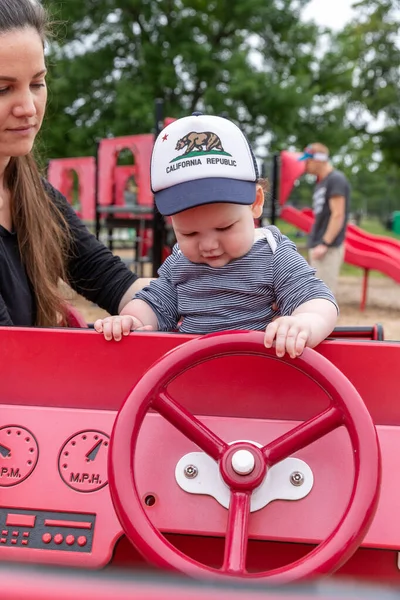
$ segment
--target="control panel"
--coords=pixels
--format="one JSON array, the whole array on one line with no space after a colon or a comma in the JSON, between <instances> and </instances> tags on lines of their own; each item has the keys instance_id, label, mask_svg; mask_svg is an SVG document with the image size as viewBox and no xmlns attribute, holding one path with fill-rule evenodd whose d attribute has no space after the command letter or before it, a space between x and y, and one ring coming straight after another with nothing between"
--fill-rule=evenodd
<instances>
[{"instance_id":1,"label":"control panel","mask_svg":"<svg viewBox=\"0 0 400 600\"><path fill-rule=\"evenodd\" d=\"M18 511L7 508L0 508L0 546L15 546L57 551L62 550L72 552L90 552L92 548L93 534L95 527L95 515L85 515L66 513L60 513L44 511Z\"/></svg>"},{"instance_id":2,"label":"control panel","mask_svg":"<svg viewBox=\"0 0 400 600\"><path fill-rule=\"evenodd\" d=\"M31 562L70 566L101 567L108 563L111 558L116 541L122 534L122 529L114 510L109 490L107 466L110 436L116 412L108 411L46 407L12 406L2 405L0 428L0 561Z\"/></svg>"}]
</instances>

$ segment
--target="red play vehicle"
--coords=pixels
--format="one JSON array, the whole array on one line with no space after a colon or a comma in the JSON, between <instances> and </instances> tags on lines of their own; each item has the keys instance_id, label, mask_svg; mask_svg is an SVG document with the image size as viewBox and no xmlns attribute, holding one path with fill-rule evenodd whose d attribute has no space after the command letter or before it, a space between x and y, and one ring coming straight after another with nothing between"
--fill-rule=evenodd
<instances>
[{"instance_id":1,"label":"red play vehicle","mask_svg":"<svg viewBox=\"0 0 400 600\"><path fill-rule=\"evenodd\" d=\"M0 561L4 563L51 565L55 573L10 571L10 565L1 573L3 598L172 598L239 598L262 597L286 599L292 592L266 592L272 584L289 583L332 575L331 583L353 579L361 584L399 585L400 520L397 505L400 405L397 401L399 388L400 343L363 339L330 339L296 360L276 358L273 351L265 349L259 332L229 332L197 337L178 334L134 333L120 343L109 343L89 329L71 330L4 328L0 331L1 385L0 460ZM187 575L205 586L176 581L160 583L160 571ZM131 578L132 573L152 565L158 570L154 582ZM312 588L301 588L296 598L324 598ZM78 592L70 572L54 568L77 567L82 592ZM347 589L339 593L335 587L330 597L349 597ZM115 576L123 568L126 576ZM102 570L98 578L92 571Z\"/></svg>"}]
</instances>

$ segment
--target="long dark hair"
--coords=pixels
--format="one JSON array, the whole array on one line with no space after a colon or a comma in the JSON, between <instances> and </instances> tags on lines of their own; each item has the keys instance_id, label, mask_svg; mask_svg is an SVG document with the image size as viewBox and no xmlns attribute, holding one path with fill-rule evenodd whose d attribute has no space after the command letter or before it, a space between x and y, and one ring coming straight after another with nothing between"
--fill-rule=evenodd
<instances>
[{"instance_id":1,"label":"long dark hair","mask_svg":"<svg viewBox=\"0 0 400 600\"><path fill-rule=\"evenodd\" d=\"M66 323L66 307L59 285L60 278L66 281L66 257L68 253L70 242L68 227L61 213L45 192L38 166L32 154L11 158L4 172L4 185L9 190L11 198L11 214L14 228L17 234L20 254L34 293L36 308L36 326L53 326ZM27 28L35 29L42 41L44 48L49 32L49 21L47 12L37 0L0 0L0 35Z\"/></svg>"}]
</instances>

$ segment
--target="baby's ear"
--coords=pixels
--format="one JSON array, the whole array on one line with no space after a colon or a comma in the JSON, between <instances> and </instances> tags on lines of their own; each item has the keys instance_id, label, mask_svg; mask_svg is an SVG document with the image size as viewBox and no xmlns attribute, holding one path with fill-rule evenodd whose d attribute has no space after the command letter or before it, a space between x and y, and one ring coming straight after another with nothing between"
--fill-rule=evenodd
<instances>
[{"instance_id":1,"label":"baby's ear","mask_svg":"<svg viewBox=\"0 0 400 600\"><path fill-rule=\"evenodd\" d=\"M258 217L259 219L262 214L264 202L264 193L262 188L261 185L257 184L256 191L256 197L255 201L252 205L251 208L253 216L256 220Z\"/></svg>"}]
</instances>

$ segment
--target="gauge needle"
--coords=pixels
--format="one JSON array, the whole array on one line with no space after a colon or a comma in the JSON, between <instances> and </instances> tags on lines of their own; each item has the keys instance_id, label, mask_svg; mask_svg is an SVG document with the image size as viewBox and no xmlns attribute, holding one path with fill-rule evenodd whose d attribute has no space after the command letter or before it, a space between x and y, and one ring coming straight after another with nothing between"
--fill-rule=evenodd
<instances>
[{"instance_id":1,"label":"gauge needle","mask_svg":"<svg viewBox=\"0 0 400 600\"><path fill-rule=\"evenodd\" d=\"M0 445L0 455L3 457L8 457L10 455L11 451L12 450L2 445Z\"/></svg>"},{"instance_id":2,"label":"gauge needle","mask_svg":"<svg viewBox=\"0 0 400 600\"><path fill-rule=\"evenodd\" d=\"M89 462L90 461L94 461L101 446L103 442L103 440L101 439L85 454L87 455L85 455Z\"/></svg>"}]
</instances>

